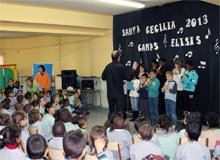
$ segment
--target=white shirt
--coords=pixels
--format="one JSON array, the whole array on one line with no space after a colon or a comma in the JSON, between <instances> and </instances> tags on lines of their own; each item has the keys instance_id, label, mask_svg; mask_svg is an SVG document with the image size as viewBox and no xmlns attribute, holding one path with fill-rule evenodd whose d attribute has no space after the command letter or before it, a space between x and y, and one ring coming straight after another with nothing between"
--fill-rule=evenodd
<instances>
[{"instance_id":1,"label":"white shirt","mask_svg":"<svg viewBox=\"0 0 220 160\"><path fill-rule=\"evenodd\" d=\"M187 142L179 146L176 153L175 158L175 160L211 160L211 157L210 152L208 148L202 144L196 141L192 141L194 142Z\"/></svg>"},{"instance_id":2,"label":"white shirt","mask_svg":"<svg viewBox=\"0 0 220 160\"><path fill-rule=\"evenodd\" d=\"M49 139L48 146L49 148L62 150L63 148L63 137L53 137L50 141Z\"/></svg>"},{"instance_id":3,"label":"white shirt","mask_svg":"<svg viewBox=\"0 0 220 160\"><path fill-rule=\"evenodd\" d=\"M24 148L26 149L27 139L28 139L30 135L27 129L25 127L21 132L21 140L22 140L24 144Z\"/></svg>"},{"instance_id":4,"label":"white shirt","mask_svg":"<svg viewBox=\"0 0 220 160\"><path fill-rule=\"evenodd\" d=\"M1 149L0 152L0 160L26 160L26 156L22 150L18 148L14 149L9 149L6 147L5 147Z\"/></svg>"},{"instance_id":5,"label":"white shirt","mask_svg":"<svg viewBox=\"0 0 220 160\"><path fill-rule=\"evenodd\" d=\"M173 79L176 81L177 85L177 90L179 91L183 91L183 85L181 81L181 78L184 74L186 70L185 68L181 68L181 72L179 74L179 70L176 70L175 68L173 69L174 77ZM176 74L175 76L175 72L178 72L177 76Z\"/></svg>"},{"instance_id":6,"label":"white shirt","mask_svg":"<svg viewBox=\"0 0 220 160\"><path fill-rule=\"evenodd\" d=\"M38 128L38 134L42 135L43 136L44 136L44 132L42 127L42 123L39 121L38 121L30 125L29 123L29 126L36 128Z\"/></svg>"},{"instance_id":7,"label":"white shirt","mask_svg":"<svg viewBox=\"0 0 220 160\"><path fill-rule=\"evenodd\" d=\"M132 139L131 135L127 130L123 129L114 129L114 130L108 133L107 137L109 142L117 142L121 145L120 146L121 151L122 159L128 159L129 157L129 148L132 144ZM113 152L115 159L118 159L115 157L118 157L118 154L116 154Z\"/></svg>"},{"instance_id":8,"label":"white shirt","mask_svg":"<svg viewBox=\"0 0 220 160\"><path fill-rule=\"evenodd\" d=\"M2 113L5 113L11 116L14 112L14 110L10 109L2 109Z\"/></svg>"},{"instance_id":9,"label":"white shirt","mask_svg":"<svg viewBox=\"0 0 220 160\"><path fill-rule=\"evenodd\" d=\"M74 124L70 122L66 122L64 123L65 127L67 133L68 132L72 130L75 130L80 129L78 125L74 125Z\"/></svg>"},{"instance_id":10,"label":"white shirt","mask_svg":"<svg viewBox=\"0 0 220 160\"><path fill-rule=\"evenodd\" d=\"M139 93L137 92L137 88L138 88L140 84L140 80L138 79L134 79L136 80L132 80L131 83L133 83L134 90L131 90L129 94L130 97L139 97Z\"/></svg>"},{"instance_id":11,"label":"white shirt","mask_svg":"<svg viewBox=\"0 0 220 160\"><path fill-rule=\"evenodd\" d=\"M130 153L130 159L133 160L141 160L145 157L150 154L161 155L162 155L162 151L161 151L160 147L159 147L153 143L149 141L141 141L136 143L132 145L131 146L129 151Z\"/></svg>"},{"instance_id":12,"label":"white shirt","mask_svg":"<svg viewBox=\"0 0 220 160\"><path fill-rule=\"evenodd\" d=\"M46 140L47 140L53 137L52 132L52 128L55 122L55 118L49 114L45 114L43 117L42 121L42 125L44 132Z\"/></svg>"}]
</instances>

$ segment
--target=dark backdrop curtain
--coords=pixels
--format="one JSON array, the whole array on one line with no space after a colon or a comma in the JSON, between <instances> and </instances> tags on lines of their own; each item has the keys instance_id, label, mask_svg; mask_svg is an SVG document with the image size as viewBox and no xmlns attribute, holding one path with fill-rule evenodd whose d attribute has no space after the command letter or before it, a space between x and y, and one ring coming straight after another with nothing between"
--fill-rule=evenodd
<instances>
[{"instance_id":1,"label":"dark backdrop curtain","mask_svg":"<svg viewBox=\"0 0 220 160\"><path fill-rule=\"evenodd\" d=\"M120 15L114 16L113 27L113 35L114 49L123 51L122 52L121 62L130 68L133 62L137 61L142 64L143 62L148 72L150 69L150 62L154 59L161 57L166 58L167 61L170 68L173 68L173 59L177 56L181 58L184 63L189 60L193 61L194 65L194 69L199 73L199 80L196 87L197 107L198 110L203 113L203 117L208 112L212 111L220 113L219 98L219 93L220 89L219 82L220 73L219 69L220 67L219 62L220 58L219 43L220 39L219 30L219 16L220 8L219 6L199 1L194 2L186 1L177 2L169 4Z\"/></svg>"}]
</instances>

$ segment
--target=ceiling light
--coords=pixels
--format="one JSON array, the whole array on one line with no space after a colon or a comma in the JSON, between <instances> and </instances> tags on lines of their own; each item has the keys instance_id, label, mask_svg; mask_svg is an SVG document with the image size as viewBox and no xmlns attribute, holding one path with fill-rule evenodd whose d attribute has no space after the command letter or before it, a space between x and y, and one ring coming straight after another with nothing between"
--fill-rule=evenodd
<instances>
[{"instance_id":1,"label":"ceiling light","mask_svg":"<svg viewBox=\"0 0 220 160\"><path fill-rule=\"evenodd\" d=\"M126 0L98 0L96 1L101 1L102 2L114 4L119 5L130 7L137 8L143 8L146 6L144 4L136 2L134 2Z\"/></svg>"}]
</instances>

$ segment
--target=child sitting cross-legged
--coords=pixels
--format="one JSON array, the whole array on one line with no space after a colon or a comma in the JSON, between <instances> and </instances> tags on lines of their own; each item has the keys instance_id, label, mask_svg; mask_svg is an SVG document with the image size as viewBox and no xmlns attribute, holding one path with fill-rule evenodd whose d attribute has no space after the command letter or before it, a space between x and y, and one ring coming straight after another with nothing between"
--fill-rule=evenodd
<instances>
[{"instance_id":1,"label":"child sitting cross-legged","mask_svg":"<svg viewBox=\"0 0 220 160\"><path fill-rule=\"evenodd\" d=\"M151 154L162 155L162 151L161 150L158 146L151 142L151 138L153 137L153 127L148 123L144 122L140 124L138 129L139 135L138 135L142 141L136 143L130 146L130 151L129 149L130 155L130 159L133 160L139 160L143 159L146 155Z\"/></svg>"}]
</instances>

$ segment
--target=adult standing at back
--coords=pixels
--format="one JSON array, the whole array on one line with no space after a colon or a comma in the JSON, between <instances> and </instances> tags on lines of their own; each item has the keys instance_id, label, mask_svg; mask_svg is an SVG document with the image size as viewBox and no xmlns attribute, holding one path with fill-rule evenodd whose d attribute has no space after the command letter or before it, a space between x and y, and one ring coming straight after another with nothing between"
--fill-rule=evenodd
<instances>
[{"instance_id":1,"label":"adult standing at back","mask_svg":"<svg viewBox=\"0 0 220 160\"><path fill-rule=\"evenodd\" d=\"M135 73L134 71L136 70L138 65L136 61L133 63L132 70L131 72L128 71L125 66L120 63L120 52L115 50L116 51L113 51L111 55L112 59L112 62L107 65L104 70L102 74L102 80L106 80L107 82L107 95L109 107L109 111L108 118L110 118L113 112L117 111L118 112L122 112L123 108L124 95L123 86L123 80L131 80L131 79Z\"/></svg>"},{"instance_id":2,"label":"adult standing at back","mask_svg":"<svg viewBox=\"0 0 220 160\"><path fill-rule=\"evenodd\" d=\"M36 78L35 78L37 82L38 82L40 86L43 90L45 92L51 89L50 88L51 83L50 78L47 72L45 72L45 67L43 65L39 65L38 68L39 72L36 74Z\"/></svg>"}]
</instances>

